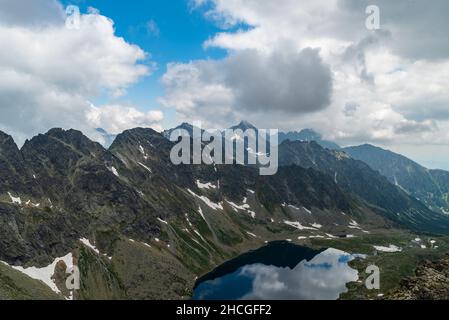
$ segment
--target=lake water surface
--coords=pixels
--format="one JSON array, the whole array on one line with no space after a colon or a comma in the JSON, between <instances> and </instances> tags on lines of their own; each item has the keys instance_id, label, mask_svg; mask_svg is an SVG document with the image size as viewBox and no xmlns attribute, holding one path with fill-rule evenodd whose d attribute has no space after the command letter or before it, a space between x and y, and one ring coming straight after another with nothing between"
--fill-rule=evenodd
<instances>
[{"instance_id":1,"label":"lake water surface","mask_svg":"<svg viewBox=\"0 0 449 320\"><path fill-rule=\"evenodd\" d=\"M197 281L194 291L193 300L243 300L247 299L276 300L282 299L289 300L335 300L343 293L347 291L346 284L358 280L358 272L349 267L348 263L360 255L352 255L336 249L314 250L287 242L273 242L257 250L242 255L225 263Z\"/></svg>"}]
</instances>

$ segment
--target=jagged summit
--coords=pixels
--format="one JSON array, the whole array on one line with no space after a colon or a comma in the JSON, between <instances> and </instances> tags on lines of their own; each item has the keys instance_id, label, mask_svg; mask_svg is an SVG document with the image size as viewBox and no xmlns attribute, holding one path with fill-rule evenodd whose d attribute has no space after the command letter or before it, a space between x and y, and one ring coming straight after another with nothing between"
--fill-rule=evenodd
<instances>
[{"instance_id":1,"label":"jagged summit","mask_svg":"<svg viewBox=\"0 0 449 320\"><path fill-rule=\"evenodd\" d=\"M159 135L161 134L151 128L139 127L131 129L129 129L124 131L120 134L117 136L122 135L126 135L137 136L135 135L144 136L150 136Z\"/></svg>"},{"instance_id":2,"label":"jagged summit","mask_svg":"<svg viewBox=\"0 0 449 320\"><path fill-rule=\"evenodd\" d=\"M8 137L12 137L11 136L0 130L0 141L3 140L7 139Z\"/></svg>"},{"instance_id":3,"label":"jagged summit","mask_svg":"<svg viewBox=\"0 0 449 320\"><path fill-rule=\"evenodd\" d=\"M141 127L137 128L126 130L120 134L117 135L114 141L111 145L109 149L111 150L125 144L130 144L139 146L148 144L149 145L153 144L157 141L166 140L166 138L160 133L150 128L144 128Z\"/></svg>"},{"instance_id":4,"label":"jagged summit","mask_svg":"<svg viewBox=\"0 0 449 320\"><path fill-rule=\"evenodd\" d=\"M238 129L242 129L240 130L245 131L249 129L252 129L257 131L257 127L254 126L254 125L247 121L243 120L237 125L231 127L229 128L234 130Z\"/></svg>"},{"instance_id":5,"label":"jagged summit","mask_svg":"<svg viewBox=\"0 0 449 320\"><path fill-rule=\"evenodd\" d=\"M256 167L240 165L174 165L169 157L173 143L150 128L137 128L123 131L108 151L76 130L65 130L56 128L33 138L19 151L0 154L0 260L12 265L47 267L57 258L72 252L79 255L79 265L88 270L86 283L93 285L84 289L90 296L102 298L96 281L107 288L115 280L117 296L155 298L163 291L168 298L178 299L186 295L177 288L192 287L194 276L221 263L230 248L259 246L272 239L292 239L296 237L364 237L365 231L386 230L393 224L413 230L449 234L449 218L429 210L417 200L410 197L362 162L344 156L339 152L324 149L314 142L288 141L279 146L280 168L275 176L260 176ZM12 146L12 137L0 133L0 138ZM247 128L252 125L242 121L240 128ZM174 278L180 286L171 287Z\"/></svg>"},{"instance_id":6,"label":"jagged summit","mask_svg":"<svg viewBox=\"0 0 449 320\"><path fill-rule=\"evenodd\" d=\"M21 151L24 155L29 155L34 154L36 150L47 150L46 154L49 155L54 152L53 156L62 156L63 153L68 152L75 152L85 154L93 154L100 153L105 151L102 145L93 141L86 136L79 130L71 129L66 130L59 128L53 128L46 133L35 136L29 140L26 140L25 144L22 146Z\"/></svg>"},{"instance_id":7,"label":"jagged summit","mask_svg":"<svg viewBox=\"0 0 449 320\"><path fill-rule=\"evenodd\" d=\"M1 131L0 132L0 148L9 147L7 148L13 147L17 148L17 146L15 142L14 141L13 137Z\"/></svg>"},{"instance_id":8,"label":"jagged summit","mask_svg":"<svg viewBox=\"0 0 449 320\"><path fill-rule=\"evenodd\" d=\"M176 127L171 129L166 130L162 132L162 135L168 139L170 139L170 136L174 131L179 130L183 130L187 131L190 136L194 135L193 134L193 125L190 124L186 122L183 122L183 123Z\"/></svg>"},{"instance_id":9,"label":"jagged summit","mask_svg":"<svg viewBox=\"0 0 449 320\"><path fill-rule=\"evenodd\" d=\"M323 140L321 134L317 132L313 129L304 129L300 131L293 131L286 133L281 132L279 135L279 141L282 142L287 140L290 141L304 141L309 142L314 141L323 147L332 150L338 150L342 148L339 145L331 141Z\"/></svg>"}]
</instances>

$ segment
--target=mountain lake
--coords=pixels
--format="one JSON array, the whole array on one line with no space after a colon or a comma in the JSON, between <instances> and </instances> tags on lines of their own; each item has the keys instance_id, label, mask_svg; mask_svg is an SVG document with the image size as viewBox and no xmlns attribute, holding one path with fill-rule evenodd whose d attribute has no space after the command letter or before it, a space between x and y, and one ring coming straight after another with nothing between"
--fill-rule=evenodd
<instances>
[{"instance_id":1,"label":"mountain lake","mask_svg":"<svg viewBox=\"0 0 449 320\"><path fill-rule=\"evenodd\" d=\"M320 250L315 250L285 241L272 242L261 248L241 255L221 265L211 272L196 281L194 290L193 299L200 300L337 300L342 293L347 292L346 284L358 280L358 272L347 264L355 258L363 258L362 255L351 254L331 248Z\"/></svg>"}]
</instances>

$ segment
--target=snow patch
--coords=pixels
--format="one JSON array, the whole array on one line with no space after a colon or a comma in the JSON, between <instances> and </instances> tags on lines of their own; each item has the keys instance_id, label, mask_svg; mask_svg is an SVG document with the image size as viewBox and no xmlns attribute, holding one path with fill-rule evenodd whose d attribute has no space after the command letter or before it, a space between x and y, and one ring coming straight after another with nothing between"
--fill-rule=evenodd
<instances>
[{"instance_id":1,"label":"snow patch","mask_svg":"<svg viewBox=\"0 0 449 320\"><path fill-rule=\"evenodd\" d=\"M200 205L198 211L203 220L207 222L204 214Z\"/></svg>"},{"instance_id":2,"label":"snow patch","mask_svg":"<svg viewBox=\"0 0 449 320\"><path fill-rule=\"evenodd\" d=\"M189 189L186 190L192 195L203 201L204 203L214 210L223 210L223 208L222 203L215 203L211 201L211 200L204 196L200 196L196 194L192 191Z\"/></svg>"},{"instance_id":3,"label":"snow patch","mask_svg":"<svg viewBox=\"0 0 449 320\"><path fill-rule=\"evenodd\" d=\"M352 220L351 221L349 224L349 228L356 229L362 230L361 229L359 225L356 221Z\"/></svg>"},{"instance_id":4,"label":"snow patch","mask_svg":"<svg viewBox=\"0 0 449 320\"><path fill-rule=\"evenodd\" d=\"M186 212L185 216L188 223L190 227L194 227L193 226L188 217L188 215ZM202 214L202 211L199 213Z\"/></svg>"},{"instance_id":5,"label":"snow patch","mask_svg":"<svg viewBox=\"0 0 449 320\"><path fill-rule=\"evenodd\" d=\"M95 246L91 244L89 240L85 238L81 238L80 241L82 243L86 246L91 249L98 254L100 254L100 252Z\"/></svg>"},{"instance_id":6,"label":"snow patch","mask_svg":"<svg viewBox=\"0 0 449 320\"><path fill-rule=\"evenodd\" d=\"M309 214L312 214L312 211L304 207L302 207L304 211L305 211Z\"/></svg>"},{"instance_id":7,"label":"snow patch","mask_svg":"<svg viewBox=\"0 0 449 320\"><path fill-rule=\"evenodd\" d=\"M260 152L256 152L251 148L248 147L246 150L251 154L261 157L259 156L265 156L268 154Z\"/></svg>"},{"instance_id":8,"label":"snow patch","mask_svg":"<svg viewBox=\"0 0 449 320\"><path fill-rule=\"evenodd\" d=\"M207 242L206 241L203 237L199 232L200 231L194 230L194 233L200 237L203 242Z\"/></svg>"},{"instance_id":9,"label":"snow patch","mask_svg":"<svg viewBox=\"0 0 449 320\"><path fill-rule=\"evenodd\" d=\"M309 236L310 239L315 239L313 238L320 239L326 238L324 236L320 235L312 235L314 236Z\"/></svg>"},{"instance_id":10,"label":"snow patch","mask_svg":"<svg viewBox=\"0 0 449 320\"><path fill-rule=\"evenodd\" d=\"M8 194L12 202L10 203L15 204L21 205L22 203L22 201L20 197L14 197L9 191Z\"/></svg>"},{"instance_id":11,"label":"snow patch","mask_svg":"<svg viewBox=\"0 0 449 320\"><path fill-rule=\"evenodd\" d=\"M117 170L113 165L110 169L110 170L115 176L119 177L119 175Z\"/></svg>"},{"instance_id":12,"label":"snow patch","mask_svg":"<svg viewBox=\"0 0 449 320\"><path fill-rule=\"evenodd\" d=\"M257 238L257 235L256 235L252 233L247 231L246 233L251 236L255 238Z\"/></svg>"},{"instance_id":13,"label":"snow patch","mask_svg":"<svg viewBox=\"0 0 449 320\"><path fill-rule=\"evenodd\" d=\"M24 204L27 206L29 206L37 208L40 206L40 203L33 204L35 203L31 202L31 200L29 200Z\"/></svg>"},{"instance_id":14,"label":"snow patch","mask_svg":"<svg viewBox=\"0 0 449 320\"><path fill-rule=\"evenodd\" d=\"M144 149L140 144L139 146L139 150L143 156L146 161L148 158L148 157Z\"/></svg>"},{"instance_id":15,"label":"snow patch","mask_svg":"<svg viewBox=\"0 0 449 320\"><path fill-rule=\"evenodd\" d=\"M240 205L235 204L235 203L228 200L227 201L236 211L239 210L245 211L249 209L251 207L247 204L245 204L238 206Z\"/></svg>"},{"instance_id":16,"label":"snow patch","mask_svg":"<svg viewBox=\"0 0 449 320\"><path fill-rule=\"evenodd\" d=\"M189 189L186 190L192 195L196 197L202 201L211 208L215 210L223 210L223 206L222 203L217 203L213 202L208 198L204 196L200 196L196 194L196 193Z\"/></svg>"},{"instance_id":17,"label":"snow patch","mask_svg":"<svg viewBox=\"0 0 449 320\"><path fill-rule=\"evenodd\" d=\"M378 251L392 253L397 252L401 252L402 250L403 249L399 247L394 245L390 245L389 247L381 246L372 246Z\"/></svg>"},{"instance_id":18,"label":"snow patch","mask_svg":"<svg viewBox=\"0 0 449 320\"><path fill-rule=\"evenodd\" d=\"M144 164L140 162L137 163L149 172L152 173L152 171L149 167Z\"/></svg>"},{"instance_id":19,"label":"snow patch","mask_svg":"<svg viewBox=\"0 0 449 320\"><path fill-rule=\"evenodd\" d=\"M213 184L209 182L207 183L201 183L200 180L197 180L196 183L199 189L215 189L218 187Z\"/></svg>"},{"instance_id":20,"label":"snow patch","mask_svg":"<svg viewBox=\"0 0 449 320\"><path fill-rule=\"evenodd\" d=\"M316 228L308 227L303 226L300 222L296 222L288 221L284 220L283 222L288 225L300 230L316 230Z\"/></svg>"},{"instance_id":21,"label":"snow patch","mask_svg":"<svg viewBox=\"0 0 449 320\"><path fill-rule=\"evenodd\" d=\"M64 261L68 269L73 268L73 259L72 252L63 257L57 258L53 262L53 263L45 267L41 268L34 267L24 268L20 266L11 266L3 261L3 263L24 274L28 276L33 279L41 281L49 287L56 293L61 293L61 292L56 285L52 277L55 271L55 267L60 261Z\"/></svg>"},{"instance_id":22,"label":"snow patch","mask_svg":"<svg viewBox=\"0 0 449 320\"><path fill-rule=\"evenodd\" d=\"M250 210L252 208L245 202L247 202L247 198L244 198L243 202L244 204L242 205L238 205L228 200L227 201L231 206L235 212L238 212L238 210L245 211L246 211L250 214L253 219L256 217L256 213L254 211Z\"/></svg>"}]
</instances>

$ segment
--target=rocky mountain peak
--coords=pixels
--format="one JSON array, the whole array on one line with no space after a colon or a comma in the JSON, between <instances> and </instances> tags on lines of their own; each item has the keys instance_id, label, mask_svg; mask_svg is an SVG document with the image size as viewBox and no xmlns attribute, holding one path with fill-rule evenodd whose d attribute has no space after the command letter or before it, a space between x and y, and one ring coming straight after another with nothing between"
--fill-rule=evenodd
<instances>
[{"instance_id":1,"label":"rocky mountain peak","mask_svg":"<svg viewBox=\"0 0 449 320\"><path fill-rule=\"evenodd\" d=\"M133 129L127 130L117 136L109 149L111 150L124 145L151 145L155 143L159 142L163 140L166 141L163 135L154 130L150 128L137 128Z\"/></svg>"},{"instance_id":2,"label":"rocky mountain peak","mask_svg":"<svg viewBox=\"0 0 449 320\"><path fill-rule=\"evenodd\" d=\"M249 129L257 130L257 129L254 125L249 122L245 120L242 120L238 125L234 126L233 125L230 129L236 130L237 129L242 129L240 130L245 131Z\"/></svg>"},{"instance_id":3,"label":"rocky mountain peak","mask_svg":"<svg viewBox=\"0 0 449 320\"><path fill-rule=\"evenodd\" d=\"M16 154L20 151L19 150L16 144L11 136L7 134L0 131L0 157L3 155L7 154L11 155L12 153Z\"/></svg>"},{"instance_id":4,"label":"rocky mountain peak","mask_svg":"<svg viewBox=\"0 0 449 320\"><path fill-rule=\"evenodd\" d=\"M32 138L31 140L27 140L22 148L22 152L26 155L35 154L37 153L50 155L49 150L51 150L52 156L61 156L68 153L75 153L80 156L85 155L92 155L104 153L105 149L98 143L92 141L80 131L71 129L70 130L66 130L59 128L50 129L46 134L41 134Z\"/></svg>"}]
</instances>

